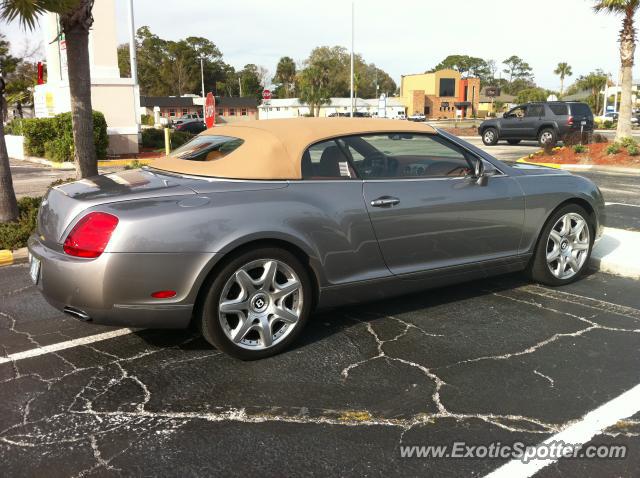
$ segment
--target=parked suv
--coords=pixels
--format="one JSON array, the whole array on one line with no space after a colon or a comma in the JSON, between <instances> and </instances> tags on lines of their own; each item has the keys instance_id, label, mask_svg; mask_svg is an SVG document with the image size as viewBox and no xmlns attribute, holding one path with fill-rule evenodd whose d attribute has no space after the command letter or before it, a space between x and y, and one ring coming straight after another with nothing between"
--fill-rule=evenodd
<instances>
[{"instance_id":1,"label":"parked suv","mask_svg":"<svg viewBox=\"0 0 640 478\"><path fill-rule=\"evenodd\" d=\"M500 118L486 120L479 126L479 132L485 145L494 145L500 140L505 140L510 144L517 144L522 140L536 139L541 146L547 143L555 144L558 140L562 140L572 133L581 132L589 133L593 131L594 125L594 117L588 105L580 102L536 102L517 106L506 113Z\"/></svg>"}]
</instances>

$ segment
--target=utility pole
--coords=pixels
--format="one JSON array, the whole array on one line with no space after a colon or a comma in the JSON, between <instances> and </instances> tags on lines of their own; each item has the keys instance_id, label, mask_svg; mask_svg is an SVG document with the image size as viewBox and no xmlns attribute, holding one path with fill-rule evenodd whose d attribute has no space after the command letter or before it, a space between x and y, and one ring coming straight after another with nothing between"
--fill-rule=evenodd
<instances>
[{"instance_id":1,"label":"utility pole","mask_svg":"<svg viewBox=\"0 0 640 478\"><path fill-rule=\"evenodd\" d=\"M204 69L203 64L204 60L202 56L200 59L201 73L201 86L202 90L203 108L203 120L205 117L205 97L204 76Z\"/></svg>"},{"instance_id":2,"label":"utility pole","mask_svg":"<svg viewBox=\"0 0 640 478\"><path fill-rule=\"evenodd\" d=\"M239 96L242 97L242 86L241 79L242 78L238 77L239 89Z\"/></svg>"},{"instance_id":3,"label":"utility pole","mask_svg":"<svg viewBox=\"0 0 640 478\"><path fill-rule=\"evenodd\" d=\"M354 12L355 10L354 3L352 0L352 14L351 47L350 70L350 96L351 102L350 117L353 118L354 114L354 100L355 102L354 93L354 26L355 22L354 17Z\"/></svg>"}]
</instances>

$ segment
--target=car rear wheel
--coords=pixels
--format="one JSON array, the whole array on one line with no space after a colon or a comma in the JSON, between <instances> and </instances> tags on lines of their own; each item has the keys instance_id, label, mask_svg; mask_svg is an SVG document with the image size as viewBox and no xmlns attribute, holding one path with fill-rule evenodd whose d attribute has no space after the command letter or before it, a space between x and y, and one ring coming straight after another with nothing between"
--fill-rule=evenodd
<instances>
[{"instance_id":1,"label":"car rear wheel","mask_svg":"<svg viewBox=\"0 0 640 478\"><path fill-rule=\"evenodd\" d=\"M555 131L551 128L545 128L539 132L538 138L539 146L543 147L548 144L554 146L557 142L557 136Z\"/></svg>"},{"instance_id":2,"label":"car rear wheel","mask_svg":"<svg viewBox=\"0 0 640 478\"><path fill-rule=\"evenodd\" d=\"M510 139L512 140L507 140L508 144L513 145L518 145L521 141L522 140Z\"/></svg>"},{"instance_id":3,"label":"car rear wheel","mask_svg":"<svg viewBox=\"0 0 640 478\"><path fill-rule=\"evenodd\" d=\"M556 286L570 283L578 279L584 272L589 261L593 245L594 235L594 227L588 213L581 207L575 204L570 204L561 208L553 214L544 226L528 271L531 278L536 281L547 285Z\"/></svg>"},{"instance_id":4,"label":"car rear wheel","mask_svg":"<svg viewBox=\"0 0 640 478\"><path fill-rule=\"evenodd\" d=\"M483 131L482 138L484 144L488 146L491 146L497 144L499 138L498 133L498 131L494 128L488 128Z\"/></svg>"},{"instance_id":5,"label":"car rear wheel","mask_svg":"<svg viewBox=\"0 0 640 478\"><path fill-rule=\"evenodd\" d=\"M308 319L311 309L311 284L306 269L294 255L285 250L273 248L262 248L243 253L229 261L216 275L210 285L200 312L200 329L205 339L220 350L241 360L253 360L275 355L288 348L298 335Z\"/></svg>"}]
</instances>

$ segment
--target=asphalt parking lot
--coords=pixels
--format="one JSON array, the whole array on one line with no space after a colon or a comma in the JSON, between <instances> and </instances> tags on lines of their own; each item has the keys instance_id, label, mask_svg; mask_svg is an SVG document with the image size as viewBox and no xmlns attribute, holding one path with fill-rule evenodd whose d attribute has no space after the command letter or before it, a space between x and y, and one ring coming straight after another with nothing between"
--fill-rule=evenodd
<instances>
[{"instance_id":1,"label":"asphalt parking lot","mask_svg":"<svg viewBox=\"0 0 640 478\"><path fill-rule=\"evenodd\" d=\"M317 315L293 351L260 362L240 362L218 352L190 331L140 331L31 357L27 351L113 330L74 321L51 309L29 283L26 265L14 265L1 271L0 341L5 355L27 352L24 356L0 364L0 424L0 466L5 476L35 476L47 473L57 476L259 474L264 477L315 474L338 476L438 475L481 476L500 466L505 459L463 460L400 458L400 445L506 442L539 443L591 410L638 384L640 365L640 302L635 281L595 273L575 285L554 290L525 282L518 274ZM593 440L629 445L629 455L625 460L560 462L554 466L569 476L593 476L603 469L611 476L631 476L640 468L640 420L640 415L610 428ZM548 467L540 476L555 473Z\"/></svg>"},{"instance_id":2,"label":"asphalt parking lot","mask_svg":"<svg viewBox=\"0 0 640 478\"><path fill-rule=\"evenodd\" d=\"M74 321L49 307L29 280L26 264L0 268L0 406L0 473L4 476L192 476L257 474L261 476L484 476L508 462L502 458L402 458L402 446L507 443L535 445L582 421L583 416L640 384L640 299L637 281L594 272L575 284L555 289L529 283L518 274L458 285L383 302L317 313L294 350L259 362L240 362L216 351L192 331L173 331L113 329ZM625 459L592 460L562 459L537 472L536 476L636 476L640 466L640 412L615 422L586 442L592 444L612 444L628 446ZM636 205L640 205L637 177L593 173L609 204L606 209L616 226L640 231ZM491 152L506 159L507 153Z\"/></svg>"}]
</instances>

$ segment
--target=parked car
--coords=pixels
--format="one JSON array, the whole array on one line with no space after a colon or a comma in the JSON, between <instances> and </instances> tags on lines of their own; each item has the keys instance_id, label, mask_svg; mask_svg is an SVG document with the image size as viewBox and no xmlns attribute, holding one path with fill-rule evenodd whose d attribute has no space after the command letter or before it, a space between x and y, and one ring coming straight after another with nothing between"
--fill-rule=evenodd
<instances>
[{"instance_id":1,"label":"parked car","mask_svg":"<svg viewBox=\"0 0 640 478\"><path fill-rule=\"evenodd\" d=\"M192 114L187 114L180 117L174 120L172 120L172 124L174 127L181 124L192 122L196 122L200 121L201 122L203 121L203 117L199 114L194 113Z\"/></svg>"},{"instance_id":2,"label":"parked car","mask_svg":"<svg viewBox=\"0 0 640 478\"><path fill-rule=\"evenodd\" d=\"M175 125L175 131L183 131L188 132L194 134L199 134L207 129L206 124L200 120L196 120L187 122Z\"/></svg>"},{"instance_id":3,"label":"parked car","mask_svg":"<svg viewBox=\"0 0 640 478\"><path fill-rule=\"evenodd\" d=\"M604 123L605 121L609 121L613 123L617 122L619 118L619 113L617 112L608 112L598 117L597 116L597 120ZM639 117L640 115L632 115L631 120L632 125L637 125L639 122Z\"/></svg>"},{"instance_id":4,"label":"parked car","mask_svg":"<svg viewBox=\"0 0 640 478\"><path fill-rule=\"evenodd\" d=\"M535 281L554 286L568 284L583 275L595 240L603 232L604 202L600 191L590 180L564 171L526 164L507 165L461 139L425 124L369 119L302 118L252 122L212 128L148 167L93 177L50 188L40 207L36 232L29 240L31 278L50 303L70 316L95 323L136 327L181 328L197 323L207 342L240 359L258 359L286 350L301 333L313 310L383 298L524 269Z\"/></svg>"},{"instance_id":5,"label":"parked car","mask_svg":"<svg viewBox=\"0 0 640 478\"><path fill-rule=\"evenodd\" d=\"M410 121L418 122L422 122L426 121L426 117L424 114L420 113L415 113L413 114L408 116L407 119Z\"/></svg>"},{"instance_id":6,"label":"parked car","mask_svg":"<svg viewBox=\"0 0 640 478\"><path fill-rule=\"evenodd\" d=\"M479 133L485 145L492 146L502 139L514 145L523 140L537 140L541 146L547 143L554 144L571 134L580 132L589 133L593 131L594 125L594 118L590 108L586 103L576 102L537 102L520 105L505 113L502 118L496 118L483 121L479 128Z\"/></svg>"}]
</instances>

